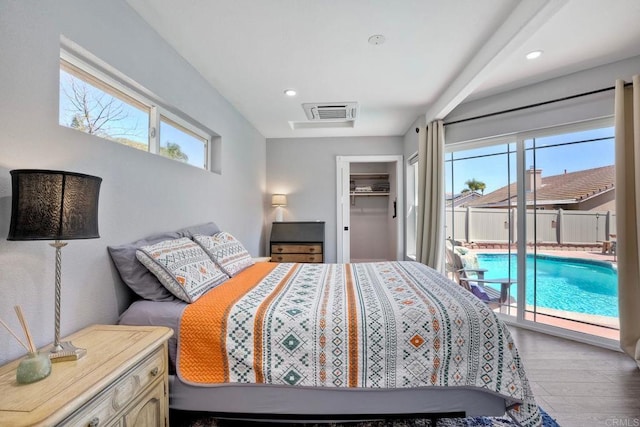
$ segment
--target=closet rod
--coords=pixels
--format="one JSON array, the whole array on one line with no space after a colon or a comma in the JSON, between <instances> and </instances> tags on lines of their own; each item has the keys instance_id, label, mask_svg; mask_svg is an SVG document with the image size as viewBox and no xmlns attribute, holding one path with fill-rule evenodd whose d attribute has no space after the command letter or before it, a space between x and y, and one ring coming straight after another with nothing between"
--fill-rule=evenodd
<instances>
[{"instance_id":1,"label":"closet rod","mask_svg":"<svg viewBox=\"0 0 640 427\"><path fill-rule=\"evenodd\" d=\"M613 86L592 91L555 99L509 109L467 118L444 123L444 126L461 123L465 122L499 115L518 111L541 106L553 103L564 101L608 91L614 90L616 86ZM624 85L626 87L633 84L629 82Z\"/></svg>"}]
</instances>

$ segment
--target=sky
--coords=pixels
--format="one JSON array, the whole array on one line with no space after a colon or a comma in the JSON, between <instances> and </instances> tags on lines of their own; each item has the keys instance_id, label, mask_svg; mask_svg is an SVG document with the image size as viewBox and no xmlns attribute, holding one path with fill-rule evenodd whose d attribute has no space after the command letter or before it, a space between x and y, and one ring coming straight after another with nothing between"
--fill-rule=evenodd
<instances>
[{"instance_id":1,"label":"sky","mask_svg":"<svg viewBox=\"0 0 640 427\"><path fill-rule=\"evenodd\" d=\"M535 139L536 150L532 149L534 141L530 140L525 141L525 147L529 148L526 152L526 168L534 166L534 151L535 153L535 167L542 170L542 177L546 177L576 171L611 165L615 164L614 137L614 131L613 127L604 128ZM447 193L458 193L466 187L465 181L472 179L484 182L486 186L484 195L516 181L516 143L508 144L504 144L476 149L459 151L445 154L445 177ZM454 160L453 178L451 174L451 161L452 155ZM513 152L506 154L508 148ZM594 139L598 141L585 142Z\"/></svg>"}]
</instances>

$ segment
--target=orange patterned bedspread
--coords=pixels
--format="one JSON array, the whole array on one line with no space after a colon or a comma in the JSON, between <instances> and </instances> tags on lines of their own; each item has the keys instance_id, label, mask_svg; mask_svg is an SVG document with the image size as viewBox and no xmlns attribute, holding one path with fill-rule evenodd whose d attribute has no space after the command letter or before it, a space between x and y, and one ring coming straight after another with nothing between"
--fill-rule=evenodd
<instances>
[{"instance_id":1,"label":"orange patterned bedspread","mask_svg":"<svg viewBox=\"0 0 640 427\"><path fill-rule=\"evenodd\" d=\"M273 263L257 263L253 266L245 270L209 292L187 307L183 313L179 341L178 364L182 377L196 383L219 383L228 382L228 363L225 342L226 335L220 331L226 331L227 315L232 305L256 285L279 264Z\"/></svg>"},{"instance_id":2,"label":"orange patterned bedspread","mask_svg":"<svg viewBox=\"0 0 640 427\"><path fill-rule=\"evenodd\" d=\"M179 333L177 372L183 382L200 386L215 386L226 383L343 388L473 387L503 396L510 407L509 414L523 426L539 426L540 415L518 354L508 329L482 301L434 270L416 262L382 262L353 264L320 264L258 263L210 291L184 310Z\"/></svg>"}]
</instances>

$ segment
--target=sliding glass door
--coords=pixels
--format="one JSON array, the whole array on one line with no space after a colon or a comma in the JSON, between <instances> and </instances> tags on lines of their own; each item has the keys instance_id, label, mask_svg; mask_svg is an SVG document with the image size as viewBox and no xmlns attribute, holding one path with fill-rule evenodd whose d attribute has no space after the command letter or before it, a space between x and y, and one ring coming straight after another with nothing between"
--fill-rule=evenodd
<instances>
[{"instance_id":1,"label":"sliding glass door","mask_svg":"<svg viewBox=\"0 0 640 427\"><path fill-rule=\"evenodd\" d=\"M618 339L616 244L613 129L607 120L590 122L513 136L512 140L490 140L448 147L445 163L447 266L450 277L484 299L492 309L519 322L527 322L544 328L557 327L610 339Z\"/></svg>"},{"instance_id":2,"label":"sliding glass door","mask_svg":"<svg viewBox=\"0 0 640 427\"><path fill-rule=\"evenodd\" d=\"M560 133L526 139L524 143L526 167L524 178L526 202L526 242L527 248L525 285L527 298L524 318L531 321L615 339L619 336L616 263L614 138L612 126Z\"/></svg>"},{"instance_id":3,"label":"sliding glass door","mask_svg":"<svg viewBox=\"0 0 640 427\"><path fill-rule=\"evenodd\" d=\"M517 274L515 267L517 254L515 221L517 214L515 181L516 177L516 144L510 142L469 149L447 152L445 163L445 216L446 258L450 277L484 300L491 307L505 314L515 314L515 301Z\"/></svg>"}]
</instances>

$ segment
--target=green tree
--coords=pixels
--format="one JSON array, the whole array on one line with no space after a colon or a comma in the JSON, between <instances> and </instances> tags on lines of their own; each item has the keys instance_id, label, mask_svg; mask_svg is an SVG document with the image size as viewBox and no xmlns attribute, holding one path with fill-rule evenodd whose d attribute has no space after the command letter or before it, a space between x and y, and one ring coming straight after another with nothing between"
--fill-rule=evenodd
<instances>
[{"instance_id":1,"label":"green tree","mask_svg":"<svg viewBox=\"0 0 640 427\"><path fill-rule=\"evenodd\" d=\"M469 190L474 191L479 191L483 194L486 187L486 185L484 182L476 180L474 177L473 179L467 180L465 184Z\"/></svg>"},{"instance_id":2,"label":"green tree","mask_svg":"<svg viewBox=\"0 0 640 427\"><path fill-rule=\"evenodd\" d=\"M77 114L75 114L70 124L70 127L85 132L89 133L86 126L85 126L84 122L81 117Z\"/></svg>"},{"instance_id":3,"label":"green tree","mask_svg":"<svg viewBox=\"0 0 640 427\"><path fill-rule=\"evenodd\" d=\"M166 157L176 160L184 162L188 162L188 155L182 151L178 143L167 142L167 147L160 147L160 154Z\"/></svg>"},{"instance_id":4,"label":"green tree","mask_svg":"<svg viewBox=\"0 0 640 427\"><path fill-rule=\"evenodd\" d=\"M122 137L117 137L119 138L113 138L113 140L121 144L138 149L144 151L149 151L148 148L148 143L138 142L140 141L135 141L131 139Z\"/></svg>"}]
</instances>

